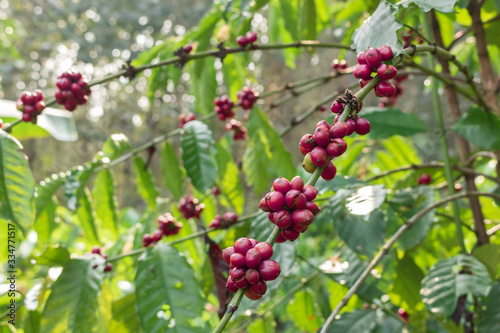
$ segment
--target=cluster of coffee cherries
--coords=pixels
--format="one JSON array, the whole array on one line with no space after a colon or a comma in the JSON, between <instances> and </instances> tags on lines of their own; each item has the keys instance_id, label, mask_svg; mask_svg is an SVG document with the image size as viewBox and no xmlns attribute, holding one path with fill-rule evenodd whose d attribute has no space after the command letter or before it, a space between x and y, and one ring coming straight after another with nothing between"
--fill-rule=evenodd
<instances>
[{"instance_id":1,"label":"cluster of coffee cherries","mask_svg":"<svg viewBox=\"0 0 500 333\"><path fill-rule=\"evenodd\" d=\"M357 59L359 65L355 67L353 74L356 78L360 79L359 84L362 88L371 80L373 79L372 72L376 73L381 80L374 88L375 95L379 97L393 97L396 92L396 87L392 82L388 81L392 79L397 75L397 69L392 65L383 62L392 60L393 56L393 52L391 48L387 46L382 46L379 48L371 48L366 51L358 54Z\"/></svg>"},{"instance_id":2,"label":"cluster of coffee cherries","mask_svg":"<svg viewBox=\"0 0 500 333\"><path fill-rule=\"evenodd\" d=\"M234 212L225 212L222 217L218 214L217 214L211 222L209 226L209 228L227 228L235 224L238 220L238 215Z\"/></svg>"},{"instance_id":3,"label":"cluster of coffee cherries","mask_svg":"<svg viewBox=\"0 0 500 333\"><path fill-rule=\"evenodd\" d=\"M426 173L417 179L418 185L427 185L431 183L431 176L428 174Z\"/></svg>"},{"instance_id":4,"label":"cluster of coffee cherries","mask_svg":"<svg viewBox=\"0 0 500 333\"><path fill-rule=\"evenodd\" d=\"M85 78L81 73L70 70L70 71L64 73L59 77L57 78L56 85L57 88L55 93L55 97L58 104L63 105L66 110L70 111L74 111L78 105L84 105L88 100L88 96L92 93L88 86L88 82Z\"/></svg>"},{"instance_id":5,"label":"cluster of coffee cherries","mask_svg":"<svg viewBox=\"0 0 500 333\"><path fill-rule=\"evenodd\" d=\"M151 236L149 233L143 235L143 244L142 242L143 247L147 247L161 240L163 236L167 237L168 236L178 234L183 225L182 223L177 221L170 213L166 213L158 218L158 230L155 230Z\"/></svg>"},{"instance_id":6,"label":"cluster of coffee cherries","mask_svg":"<svg viewBox=\"0 0 500 333\"><path fill-rule=\"evenodd\" d=\"M313 222L315 216L320 210L317 204L313 201L316 197L318 192L312 185L305 185L301 177L297 176L290 181L282 177L277 178L273 183L273 191L266 194L266 196L260 201L259 208L265 212L268 212L268 219L282 230L275 242L282 243L288 240L292 241L296 240L299 236L307 230L309 225Z\"/></svg>"},{"instance_id":7,"label":"cluster of coffee cherries","mask_svg":"<svg viewBox=\"0 0 500 333\"><path fill-rule=\"evenodd\" d=\"M179 126L179 128L183 128L184 125L189 122L196 119L195 115L193 113L189 112L190 113L183 113L178 116Z\"/></svg>"},{"instance_id":8,"label":"cluster of coffee cherries","mask_svg":"<svg viewBox=\"0 0 500 333\"><path fill-rule=\"evenodd\" d=\"M253 88L245 86L242 90L237 93L238 103L238 104L242 109L246 110L250 110L253 106L255 102L258 98L258 94Z\"/></svg>"},{"instance_id":9,"label":"cluster of coffee cherries","mask_svg":"<svg viewBox=\"0 0 500 333\"><path fill-rule=\"evenodd\" d=\"M259 242L254 239L240 238L235 242L233 247L229 247L223 250L223 260L230 265L229 275L226 286L230 292L235 293L240 289L246 289L245 294L250 300L258 300L266 293L267 289L266 281L274 280L280 275L281 271L280 265L275 261L271 259L273 252L272 246L266 242Z\"/></svg>"},{"instance_id":10,"label":"cluster of coffee cherries","mask_svg":"<svg viewBox=\"0 0 500 333\"><path fill-rule=\"evenodd\" d=\"M252 44L257 41L257 37L256 33L252 31L248 31L245 36L238 36L236 39L237 44L242 47L244 47L249 44Z\"/></svg>"},{"instance_id":11,"label":"cluster of coffee cherries","mask_svg":"<svg viewBox=\"0 0 500 333\"><path fill-rule=\"evenodd\" d=\"M347 68L347 61L343 59L343 60L334 59L332 62L331 66L334 71L337 71L342 70Z\"/></svg>"},{"instance_id":12,"label":"cluster of coffee cherries","mask_svg":"<svg viewBox=\"0 0 500 333\"><path fill-rule=\"evenodd\" d=\"M16 108L23 113L22 117L22 121L29 122L35 119L43 110L46 106L44 100L44 96L42 91L38 89L32 92L25 91L21 93L20 98L16 102Z\"/></svg>"},{"instance_id":13,"label":"cluster of coffee cherries","mask_svg":"<svg viewBox=\"0 0 500 333\"><path fill-rule=\"evenodd\" d=\"M247 129L243 126L241 122L234 119L231 119L225 126L226 131L234 130L234 134L233 136L234 140L244 140L246 139Z\"/></svg>"},{"instance_id":14,"label":"cluster of coffee cherries","mask_svg":"<svg viewBox=\"0 0 500 333\"><path fill-rule=\"evenodd\" d=\"M402 34L403 43L403 47L406 48L410 46L414 38L420 44L422 44L424 41L422 37L416 33L411 29L407 31L404 31Z\"/></svg>"},{"instance_id":15,"label":"cluster of coffee cherries","mask_svg":"<svg viewBox=\"0 0 500 333\"><path fill-rule=\"evenodd\" d=\"M220 120L225 120L233 117L234 113L233 108L234 104L229 98L227 95L224 95L220 97L216 97L214 100L214 104L215 106L214 111L216 112L217 116Z\"/></svg>"},{"instance_id":16,"label":"cluster of coffee cherries","mask_svg":"<svg viewBox=\"0 0 500 333\"><path fill-rule=\"evenodd\" d=\"M200 215L205 206L203 203L198 203L198 200L190 195L188 195L184 197L179 201L179 210L182 214L185 219L190 219L188 218L196 217L198 220L200 217Z\"/></svg>"},{"instance_id":17,"label":"cluster of coffee cherries","mask_svg":"<svg viewBox=\"0 0 500 333\"><path fill-rule=\"evenodd\" d=\"M93 254L97 254L106 259L109 257L104 253L102 253L100 248L98 247L100 246L94 245L91 252ZM111 263L107 262L104 268L104 272L108 272L112 271L113 268ZM94 269L96 267L95 265Z\"/></svg>"}]
</instances>

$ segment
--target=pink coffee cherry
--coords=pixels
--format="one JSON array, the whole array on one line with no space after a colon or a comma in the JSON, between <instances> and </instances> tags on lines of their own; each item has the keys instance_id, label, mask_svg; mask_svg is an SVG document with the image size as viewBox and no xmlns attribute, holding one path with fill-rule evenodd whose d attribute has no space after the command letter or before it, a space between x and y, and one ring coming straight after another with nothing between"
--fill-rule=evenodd
<instances>
[{"instance_id":1,"label":"pink coffee cherry","mask_svg":"<svg viewBox=\"0 0 500 333\"><path fill-rule=\"evenodd\" d=\"M282 209L284 205L285 201L285 196L283 193L276 191L267 194L266 197L268 207L273 211L276 211Z\"/></svg>"},{"instance_id":2,"label":"pink coffee cherry","mask_svg":"<svg viewBox=\"0 0 500 333\"><path fill-rule=\"evenodd\" d=\"M292 213L286 209L282 209L274 214L274 221L277 226L282 229L283 229L287 228L291 226L293 222L292 217Z\"/></svg>"},{"instance_id":3,"label":"pink coffee cherry","mask_svg":"<svg viewBox=\"0 0 500 333\"><path fill-rule=\"evenodd\" d=\"M322 147L315 147L311 152L311 158L314 164L319 167L322 167L328 162L329 158L328 154L326 149ZM329 145L327 147L331 145L329 143Z\"/></svg>"},{"instance_id":4,"label":"pink coffee cherry","mask_svg":"<svg viewBox=\"0 0 500 333\"><path fill-rule=\"evenodd\" d=\"M257 249L253 248L249 250L248 250L245 256L246 266L249 268L257 268L260 264L262 260L262 257L260 253Z\"/></svg>"},{"instance_id":5,"label":"pink coffee cherry","mask_svg":"<svg viewBox=\"0 0 500 333\"><path fill-rule=\"evenodd\" d=\"M300 176L295 176L291 181L291 189L299 191L303 191L302 190L304 186L304 182Z\"/></svg>"},{"instance_id":6,"label":"pink coffee cherry","mask_svg":"<svg viewBox=\"0 0 500 333\"><path fill-rule=\"evenodd\" d=\"M258 269L261 279L267 281L274 280L279 276L281 271L280 266L277 262L271 259L267 259L269 260L263 260L260 265Z\"/></svg>"},{"instance_id":7,"label":"pink coffee cherry","mask_svg":"<svg viewBox=\"0 0 500 333\"><path fill-rule=\"evenodd\" d=\"M272 257L273 253L273 249L271 245L266 242L259 242L255 247L255 249L259 251L261 253L262 259L263 260L269 259Z\"/></svg>"},{"instance_id":8,"label":"pink coffee cherry","mask_svg":"<svg viewBox=\"0 0 500 333\"><path fill-rule=\"evenodd\" d=\"M228 264L230 264L230 258L235 252L234 247L227 247L229 248L224 249L222 253L223 260Z\"/></svg>"},{"instance_id":9,"label":"pink coffee cherry","mask_svg":"<svg viewBox=\"0 0 500 333\"><path fill-rule=\"evenodd\" d=\"M392 59L393 57L393 53L392 49L388 46L382 46L378 48L378 49L381 55L382 61L388 61Z\"/></svg>"},{"instance_id":10,"label":"pink coffee cherry","mask_svg":"<svg viewBox=\"0 0 500 333\"><path fill-rule=\"evenodd\" d=\"M230 263L231 267L239 267L241 268L245 267L246 264L245 255L244 255L240 253L234 253L230 258Z\"/></svg>"},{"instance_id":11,"label":"pink coffee cherry","mask_svg":"<svg viewBox=\"0 0 500 333\"><path fill-rule=\"evenodd\" d=\"M359 117L358 116L355 120L355 126L356 124L355 132L359 135L365 135L369 133L370 131L370 123L367 119Z\"/></svg>"},{"instance_id":12,"label":"pink coffee cherry","mask_svg":"<svg viewBox=\"0 0 500 333\"><path fill-rule=\"evenodd\" d=\"M274 190L282 193L282 194L286 194L288 191L292 189L290 181L289 182L286 178L280 177L273 182L273 188Z\"/></svg>"},{"instance_id":13,"label":"pink coffee cherry","mask_svg":"<svg viewBox=\"0 0 500 333\"><path fill-rule=\"evenodd\" d=\"M332 126L330 130L330 135L332 139L339 138L343 138L347 135L348 129L345 123L337 122L335 122Z\"/></svg>"},{"instance_id":14,"label":"pink coffee cherry","mask_svg":"<svg viewBox=\"0 0 500 333\"><path fill-rule=\"evenodd\" d=\"M382 58L381 54L379 50L375 48L370 48L370 49L366 51L366 61L367 65L371 67L373 69L377 69L378 67L382 62Z\"/></svg>"},{"instance_id":15,"label":"pink coffee cherry","mask_svg":"<svg viewBox=\"0 0 500 333\"><path fill-rule=\"evenodd\" d=\"M321 175L322 178L327 181L334 179L337 171L335 165L330 161L327 165L327 166L323 171Z\"/></svg>"}]
</instances>

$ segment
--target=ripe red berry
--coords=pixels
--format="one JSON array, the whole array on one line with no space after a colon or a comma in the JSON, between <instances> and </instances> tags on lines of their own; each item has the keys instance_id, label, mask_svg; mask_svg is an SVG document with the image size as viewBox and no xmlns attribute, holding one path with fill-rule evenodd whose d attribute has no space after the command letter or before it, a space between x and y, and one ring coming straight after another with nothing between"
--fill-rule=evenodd
<instances>
[{"instance_id":1,"label":"ripe red berry","mask_svg":"<svg viewBox=\"0 0 500 333\"><path fill-rule=\"evenodd\" d=\"M377 69L377 75L383 80L389 80L393 78L397 75L397 70L393 65L381 64Z\"/></svg>"},{"instance_id":2,"label":"ripe red berry","mask_svg":"<svg viewBox=\"0 0 500 333\"><path fill-rule=\"evenodd\" d=\"M112 271L113 268L111 263L106 263L104 270L104 272L108 272Z\"/></svg>"},{"instance_id":3,"label":"ripe red berry","mask_svg":"<svg viewBox=\"0 0 500 333\"><path fill-rule=\"evenodd\" d=\"M302 190L304 186L304 182L300 176L296 176L292 179L291 184L291 189L299 191L303 191Z\"/></svg>"},{"instance_id":4,"label":"ripe red berry","mask_svg":"<svg viewBox=\"0 0 500 333\"><path fill-rule=\"evenodd\" d=\"M257 270L252 268L253 269L248 269L245 276L247 280L250 284L254 284L260 281L260 276Z\"/></svg>"},{"instance_id":5,"label":"ripe red berry","mask_svg":"<svg viewBox=\"0 0 500 333\"><path fill-rule=\"evenodd\" d=\"M392 97L396 94L396 89L395 85L391 82L387 81L380 81L375 87L375 92L384 97Z\"/></svg>"},{"instance_id":6,"label":"ripe red berry","mask_svg":"<svg viewBox=\"0 0 500 333\"><path fill-rule=\"evenodd\" d=\"M245 255L244 255L240 253L234 253L230 258L230 263L231 267L245 267L246 264Z\"/></svg>"},{"instance_id":7,"label":"ripe red berry","mask_svg":"<svg viewBox=\"0 0 500 333\"><path fill-rule=\"evenodd\" d=\"M93 245L92 252L94 254L101 254L101 250L100 250L99 246L95 245L94 247Z\"/></svg>"},{"instance_id":8,"label":"ripe red berry","mask_svg":"<svg viewBox=\"0 0 500 333\"><path fill-rule=\"evenodd\" d=\"M360 79L359 82L359 86L362 88L372 80L372 77L368 78L370 79Z\"/></svg>"},{"instance_id":9,"label":"ripe red berry","mask_svg":"<svg viewBox=\"0 0 500 333\"><path fill-rule=\"evenodd\" d=\"M282 233L283 237L288 240L293 242L294 241L300 236L300 232L299 232L292 228L294 227L290 227L288 228L283 230Z\"/></svg>"},{"instance_id":10,"label":"ripe red berry","mask_svg":"<svg viewBox=\"0 0 500 333\"><path fill-rule=\"evenodd\" d=\"M257 249L253 248L248 250L245 256L246 266L249 268L257 268L262 260L262 257L260 253Z\"/></svg>"},{"instance_id":11,"label":"ripe red berry","mask_svg":"<svg viewBox=\"0 0 500 333\"><path fill-rule=\"evenodd\" d=\"M184 53L188 54L189 53L191 52L193 48L191 44L186 44L188 45L185 45L183 49Z\"/></svg>"},{"instance_id":12,"label":"ripe red berry","mask_svg":"<svg viewBox=\"0 0 500 333\"><path fill-rule=\"evenodd\" d=\"M251 285L250 288L255 294L260 295L264 295L267 291L267 286L266 282L261 279L261 280L256 283Z\"/></svg>"},{"instance_id":13,"label":"ripe red berry","mask_svg":"<svg viewBox=\"0 0 500 333\"><path fill-rule=\"evenodd\" d=\"M301 138L300 145L301 146L305 149L309 150L309 151L313 149L317 145L312 134L306 134Z\"/></svg>"},{"instance_id":14,"label":"ripe red berry","mask_svg":"<svg viewBox=\"0 0 500 333\"><path fill-rule=\"evenodd\" d=\"M325 126L321 126L316 128L314 135L314 139L317 145L322 147L326 147L330 141L330 137L329 128L323 127Z\"/></svg>"},{"instance_id":15,"label":"ripe red berry","mask_svg":"<svg viewBox=\"0 0 500 333\"><path fill-rule=\"evenodd\" d=\"M231 278L235 283L242 279L244 279L246 274L247 268L237 267L235 267L230 270L230 276Z\"/></svg>"},{"instance_id":16,"label":"ripe red berry","mask_svg":"<svg viewBox=\"0 0 500 333\"><path fill-rule=\"evenodd\" d=\"M283 243L287 241L283 236L281 231L276 240L276 243Z\"/></svg>"},{"instance_id":17,"label":"ripe red berry","mask_svg":"<svg viewBox=\"0 0 500 333\"><path fill-rule=\"evenodd\" d=\"M322 147L315 147L311 152L311 158L314 164L319 167L322 167L328 162L329 158L328 154L326 149Z\"/></svg>"},{"instance_id":18,"label":"ripe red berry","mask_svg":"<svg viewBox=\"0 0 500 333\"><path fill-rule=\"evenodd\" d=\"M293 224L292 216L291 212L286 209L282 209L274 214L274 222L279 228L284 229L289 227Z\"/></svg>"},{"instance_id":19,"label":"ripe red berry","mask_svg":"<svg viewBox=\"0 0 500 333\"><path fill-rule=\"evenodd\" d=\"M357 60L358 64L366 64L366 53L364 52L362 52L357 55Z\"/></svg>"},{"instance_id":20,"label":"ripe red berry","mask_svg":"<svg viewBox=\"0 0 500 333\"><path fill-rule=\"evenodd\" d=\"M388 46L382 46L378 48L378 49L381 55L382 61L388 61L392 59L393 57L393 53L392 49Z\"/></svg>"},{"instance_id":21,"label":"ripe red berry","mask_svg":"<svg viewBox=\"0 0 500 333\"><path fill-rule=\"evenodd\" d=\"M347 136L351 135L354 131L355 129L355 125L354 121L350 118L347 118L345 122L345 124L347 127Z\"/></svg>"},{"instance_id":22,"label":"ripe red berry","mask_svg":"<svg viewBox=\"0 0 500 333\"><path fill-rule=\"evenodd\" d=\"M282 209L284 205L285 201L285 196L283 193L276 191L272 192L269 192L266 196L267 204L268 206L272 211L276 211Z\"/></svg>"},{"instance_id":23,"label":"ripe red berry","mask_svg":"<svg viewBox=\"0 0 500 333\"><path fill-rule=\"evenodd\" d=\"M337 170L336 169L335 165L330 161L327 165L327 166L323 171L321 175L322 178L327 181L331 180L334 178L335 178Z\"/></svg>"},{"instance_id":24,"label":"ripe red berry","mask_svg":"<svg viewBox=\"0 0 500 333\"><path fill-rule=\"evenodd\" d=\"M253 247L251 241L247 238L239 238L234 244L234 250L237 254L238 253L245 255L247 251Z\"/></svg>"},{"instance_id":25,"label":"ripe red berry","mask_svg":"<svg viewBox=\"0 0 500 333\"><path fill-rule=\"evenodd\" d=\"M244 277L237 281L235 281L235 285L240 289L246 288L249 284L248 281L245 276Z\"/></svg>"},{"instance_id":26,"label":"ripe red berry","mask_svg":"<svg viewBox=\"0 0 500 333\"><path fill-rule=\"evenodd\" d=\"M143 247L148 247L150 245L154 242L150 234L144 234L143 237L143 241L142 243Z\"/></svg>"},{"instance_id":27,"label":"ripe red berry","mask_svg":"<svg viewBox=\"0 0 500 333\"><path fill-rule=\"evenodd\" d=\"M238 289L235 284L233 280L232 280L230 276L229 276L226 283L226 287L231 293L235 293L239 290Z\"/></svg>"},{"instance_id":28,"label":"ripe red berry","mask_svg":"<svg viewBox=\"0 0 500 333\"><path fill-rule=\"evenodd\" d=\"M301 233L305 232L308 228L308 225L299 225L295 223L293 223L292 226L293 229L300 233Z\"/></svg>"},{"instance_id":29,"label":"ripe red berry","mask_svg":"<svg viewBox=\"0 0 500 333\"><path fill-rule=\"evenodd\" d=\"M359 117L356 117L355 119L355 123L356 127L355 128L355 132L359 135L365 135L369 133L370 131L370 123L367 119Z\"/></svg>"},{"instance_id":30,"label":"ripe red berry","mask_svg":"<svg viewBox=\"0 0 500 333\"><path fill-rule=\"evenodd\" d=\"M253 291L251 288L249 288L245 290L245 295L248 299L256 301L257 300L261 299L263 295L259 295L254 292Z\"/></svg>"},{"instance_id":31,"label":"ripe red berry","mask_svg":"<svg viewBox=\"0 0 500 333\"><path fill-rule=\"evenodd\" d=\"M357 65L353 72L353 74L356 78L361 79L368 79L371 77L372 69L368 64Z\"/></svg>"},{"instance_id":32,"label":"ripe red berry","mask_svg":"<svg viewBox=\"0 0 500 333\"><path fill-rule=\"evenodd\" d=\"M255 249L259 251L261 253L262 259L263 260L269 259L272 257L273 253L273 249L271 245L269 243L265 242L259 242L255 247Z\"/></svg>"},{"instance_id":33,"label":"ripe red berry","mask_svg":"<svg viewBox=\"0 0 500 333\"><path fill-rule=\"evenodd\" d=\"M332 103L331 107L331 111L336 114L338 114L342 112L344 108L344 104L336 100Z\"/></svg>"},{"instance_id":34,"label":"ripe red berry","mask_svg":"<svg viewBox=\"0 0 500 333\"><path fill-rule=\"evenodd\" d=\"M306 226L310 225L313 221L314 219L314 215L310 210L306 209L298 209L300 210L295 210L292 215L292 219L294 224L296 224L300 226L306 225Z\"/></svg>"},{"instance_id":35,"label":"ripe red berry","mask_svg":"<svg viewBox=\"0 0 500 333\"><path fill-rule=\"evenodd\" d=\"M222 253L223 260L228 264L230 264L230 257L235 253L234 248L235 247L229 247L225 249L224 249Z\"/></svg>"},{"instance_id":36,"label":"ripe red berry","mask_svg":"<svg viewBox=\"0 0 500 333\"><path fill-rule=\"evenodd\" d=\"M427 173L423 174L418 180L418 184L420 185L425 184L430 184L431 182L431 176L428 174Z\"/></svg>"},{"instance_id":37,"label":"ripe red berry","mask_svg":"<svg viewBox=\"0 0 500 333\"><path fill-rule=\"evenodd\" d=\"M274 190L282 193L282 194L286 194L291 188L292 190L291 184L288 180L282 177L278 177L273 183L273 188Z\"/></svg>"},{"instance_id":38,"label":"ripe red berry","mask_svg":"<svg viewBox=\"0 0 500 333\"><path fill-rule=\"evenodd\" d=\"M329 123L325 120L322 120L318 122L316 126L316 128L321 127L319 126L323 126L328 129L330 128L330 127Z\"/></svg>"},{"instance_id":39,"label":"ripe red berry","mask_svg":"<svg viewBox=\"0 0 500 333\"><path fill-rule=\"evenodd\" d=\"M246 38L248 43L255 43L253 42L257 41L257 37L256 33L252 31L248 31L246 34Z\"/></svg>"},{"instance_id":40,"label":"ripe red berry","mask_svg":"<svg viewBox=\"0 0 500 333\"><path fill-rule=\"evenodd\" d=\"M314 216L318 214L320 210L320 209L317 204L313 201L308 201L306 205L306 209L312 212Z\"/></svg>"},{"instance_id":41,"label":"ripe red berry","mask_svg":"<svg viewBox=\"0 0 500 333\"><path fill-rule=\"evenodd\" d=\"M342 138L346 136L348 131L348 129L345 123L339 122L335 122L332 126L330 130L330 134L331 138L335 139L336 138Z\"/></svg>"},{"instance_id":42,"label":"ripe red berry","mask_svg":"<svg viewBox=\"0 0 500 333\"><path fill-rule=\"evenodd\" d=\"M370 49L366 51L366 61L367 65L374 69L378 68L378 67L382 62L382 58L381 54L379 50L375 48L370 48Z\"/></svg>"},{"instance_id":43,"label":"ripe red berry","mask_svg":"<svg viewBox=\"0 0 500 333\"><path fill-rule=\"evenodd\" d=\"M237 222L238 218L238 215L234 212L227 212L225 213L224 213L222 218L227 225L231 225Z\"/></svg>"},{"instance_id":44,"label":"ripe red berry","mask_svg":"<svg viewBox=\"0 0 500 333\"><path fill-rule=\"evenodd\" d=\"M401 307L398 311L398 315L400 316L403 321L408 322L408 317L409 317L408 313L403 309Z\"/></svg>"},{"instance_id":45,"label":"ripe red berry","mask_svg":"<svg viewBox=\"0 0 500 333\"><path fill-rule=\"evenodd\" d=\"M329 156L336 157L340 156L345 152L347 148L347 144L346 141L340 138L335 138L337 139L333 139L331 143L327 146L326 151Z\"/></svg>"},{"instance_id":46,"label":"ripe red berry","mask_svg":"<svg viewBox=\"0 0 500 333\"><path fill-rule=\"evenodd\" d=\"M347 61L344 59L342 59L339 63L339 68L342 69L346 69L347 67Z\"/></svg>"},{"instance_id":47,"label":"ripe red berry","mask_svg":"<svg viewBox=\"0 0 500 333\"><path fill-rule=\"evenodd\" d=\"M307 199L305 195L297 190L291 190L286 194L285 198L285 202L286 206L292 209L302 209L306 207Z\"/></svg>"},{"instance_id":48,"label":"ripe red berry","mask_svg":"<svg viewBox=\"0 0 500 333\"><path fill-rule=\"evenodd\" d=\"M267 199L265 198L266 197L262 198L259 204L259 208L263 211L265 212L269 212L271 211L267 203Z\"/></svg>"},{"instance_id":49,"label":"ripe red berry","mask_svg":"<svg viewBox=\"0 0 500 333\"><path fill-rule=\"evenodd\" d=\"M314 200L316 197L318 193L318 191L314 186L310 185L304 185L302 192L306 197L308 201Z\"/></svg>"},{"instance_id":50,"label":"ripe red berry","mask_svg":"<svg viewBox=\"0 0 500 333\"><path fill-rule=\"evenodd\" d=\"M217 214L211 222L209 226L209 228L220 228L222 225L222 220L221 216Z\"/></svg>"},{"instance_id":51,"label":"ripe red berry","mask_svg":"<svg viewBox=\"0 0 500 333\"><path fill-rule=\"evenodd\" d=\"M338 70L340 67L339 61L338 59L334 59L332 62L331 66L333 70Z\"/></svg>"},{"instance_id":52,"label":"ripe red berry","mask_svg":"<svg viewBox=\"0 0 500 333\"><path fill-rule=\"evenodd\" d=\"M155 230L152 236L153 241L158 242L163 236L163 232L160 230Z\"/></svg>"},{"instance_id":53,"label":"ripe red berry","mask_svg":"<svg viewBox=\"0 0 500 333\"><path fill-rule=\"evenodd\" d=\"M267 281L274 280L279 276L281 271L280 266L277 262L271 259L267 259L269 260L263 260L260 265L258 269L258 271L262 280Z\"/></svg>"},{"instance_id":54,"label":"ripe red berry","mask_svg":"<svg viewBox=\"0 0 500 333\"><path fill-rule=\"evenodd\" d=\"M248 43L248 39L244 36L238 36L236 39L237 44L242 47L246 46Z\"/></svg>"}]
</instances>

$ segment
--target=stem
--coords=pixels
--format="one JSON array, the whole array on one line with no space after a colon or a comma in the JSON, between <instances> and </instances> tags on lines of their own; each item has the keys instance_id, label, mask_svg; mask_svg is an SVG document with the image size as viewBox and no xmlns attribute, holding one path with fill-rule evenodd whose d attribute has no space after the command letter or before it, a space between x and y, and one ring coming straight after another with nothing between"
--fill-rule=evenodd
<instances>
[{"instance_id":1,"label":"stem","mask_svg":"<svg viewBox=\"0 0 500 333\"><path fill-rule=\"evenodd\" d=\"M444 172L447 182L448 194L454 193L454 185L449 154L448 153L449 149L446 137L446 131L444 123L444 119L440 100L438 82L435 78L431 78L431 86L433 101L433 106L435 115L435 119L439 130L439 136L441 152L444 163ZM457 240L460 246L462 253L467 253L460 219L460 214L458 205L456 201L452 201L451 205L456 226ZM423 15L424 19L424 25L427 35L431 35L431 27L429 19L427 15ZM434 57L429 54L428 59L430 68L435 68L436 66Z\"/></svg>"},{"instance_id":2,"label":"stem","mask_svg":"<svg viewBox=\"0 0 500 333\"><path fill-rule=\"evenodd\" d=\"M472 192L467 193L462 193L449 196L425 208L408 219L405 224L400 227L394 234L389 241L385 243L374 258L349 290L330 315L319 333L326 333L340 311L348 302L350 299L357 291L370 274L373 269L379 264L395 243L396 241L420 219L429 212L437 207L462 198L472 196L486 196L495 198L500 200L500 195L492 193Z\"/></svg>"},{"instance_id":3,"label":"stem","mask_svg":"<svg viewBox=\"0 0 500 333\"><path fill-rule=\"evenodd\" d=\"M211 333L219 333L223 331L226 325L227 324L234 313L238 308L244 295L246 288L242 289L239 289L235 295L233 296L223 317L218 324Z\"/></svg>"}]
</instances>

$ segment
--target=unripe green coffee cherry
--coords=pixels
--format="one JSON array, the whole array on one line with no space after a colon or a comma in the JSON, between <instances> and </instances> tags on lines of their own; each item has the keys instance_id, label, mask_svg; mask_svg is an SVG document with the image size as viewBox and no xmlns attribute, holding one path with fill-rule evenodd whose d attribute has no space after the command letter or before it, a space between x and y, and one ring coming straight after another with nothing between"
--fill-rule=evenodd
<instances>
[{"instance_id":1,"label":"unripe green coffee cherry","mask_svg":"<svg viewBox=\"0 0 500 333\"><path fill-rule=\"evenodd\" d=\"M307 153L304 157L303 161L302 166L306 172L311 173L312 173L316 170L317 166L313 163L311 156L311 153Z\"/></svg>"}]
</instances>

